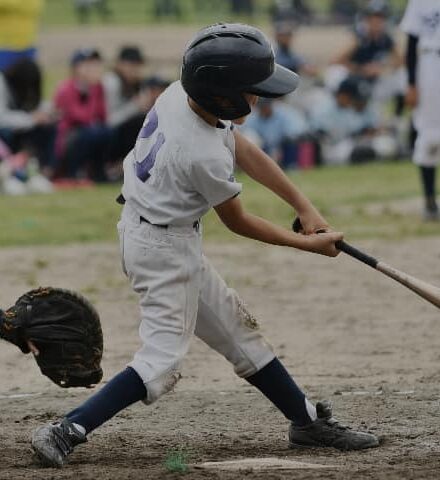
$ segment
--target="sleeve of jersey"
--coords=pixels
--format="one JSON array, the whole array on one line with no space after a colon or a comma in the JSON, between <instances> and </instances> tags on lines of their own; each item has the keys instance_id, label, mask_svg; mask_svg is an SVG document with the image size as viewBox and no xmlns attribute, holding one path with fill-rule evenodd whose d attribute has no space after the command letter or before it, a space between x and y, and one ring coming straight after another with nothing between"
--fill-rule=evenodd
<instances>
[{"instance_id":1,"label":"sleeve of jersey","mask_svg":"<svg viewBox=\"0 0 440 480\"><path fill-rule=\"evenodd\" d=\"M191 175L194 187L206 200L211 207L218 205L238 195L242 189L242 184L236 182L232 168L225 162L220 159L211 159L208 161L199 161L192 164Z\"/></svg>"},{"instance_id":2,"label":"sleeve of jersey","mask_svg":"<svg viewBox=\"0 0 440 480\"><path fill-rule=\"evenodd\" d=\"M407 34L415 36L420 36L420 28L418 10L419 10L417 5L420 3L420 0L418 2L415 0L410 0L408 4L403 18L400 25L401 30Z\"/></svg>"}]
</instances>

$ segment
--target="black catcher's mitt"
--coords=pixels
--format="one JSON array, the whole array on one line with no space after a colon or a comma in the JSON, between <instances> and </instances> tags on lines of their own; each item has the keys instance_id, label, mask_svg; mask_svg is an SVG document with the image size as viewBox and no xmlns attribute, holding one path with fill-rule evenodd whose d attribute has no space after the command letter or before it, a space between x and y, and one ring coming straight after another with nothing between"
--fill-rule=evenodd
<instances>
[{"instance_id":1,"label":"black catcher's mitt","mask_svg":"<svg viewBox=\"0 0 440 480\"><path fill-rule=\"evenodd\" d=\"M26 354L30 351L28 341L32 342L37 348L39 353L35 358L43 374L50 378L53 382L62 387L90 387L100 382L103 374L100 364L103 350L103 339L99 316L97 312L90 302L81 295L72 291L49 287L41 288L30 291L21 296L12 307L5 311L0 310L0 337L16 345Z\"/></svg>"}]
</instances>

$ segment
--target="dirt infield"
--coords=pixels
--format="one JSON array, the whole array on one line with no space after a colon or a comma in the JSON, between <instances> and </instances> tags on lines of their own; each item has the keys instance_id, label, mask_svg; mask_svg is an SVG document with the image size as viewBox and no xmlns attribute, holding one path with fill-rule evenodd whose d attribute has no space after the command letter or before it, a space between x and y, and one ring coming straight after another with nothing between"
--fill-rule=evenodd
<instances>
[{"instance_id":1,"label":"dirt infield","mask_svg":"<svg viewBox=\"0 0 440 480\"><path fill-rule=\"evenodd\" d=\"M67 467L61 471L41 469L32 461L28 440L30 432L41 423L58 417L88 396L88 390L61 390L40 375L32 358L24 356L6 343L0 344L0 442L2 449L0 479L140 479L177 478L177 474L167 472L164 462L171 451L181 449L188 453L188 463L207 462L247 458L274 457L329 466L318 470L285 470L266 472L246 468L242 473L191 468L185 478L251 479L438 479L440 468L439 407L439 311L404 288L345 257L332 260L282 249L238 242L233 244L207 246L206 251L229 283L237 288L261 322L262 329L286 365L313 400L328 398L333 401L338 418L356 427L368 428L382 437L383 445L378 449L357 453L306 450L292 451L287 448L287 421L257 392L232 374L230 366L198 341L194 341L183 371L184 377L175 390L151 407L136 404L90 436L89 444L78 447ZM120 271L116 245L75 246L0 250L0 305L6 306L25 290L36 285L52 284L80 290L95 302L102 316L105 339L104 369L106 381L125 365L138 345L136 300ZM394 265L440 286L440 270L433 267L440 259L439 237L395 243L369 242L361 245Z\"/></svg>"}]
</instances>

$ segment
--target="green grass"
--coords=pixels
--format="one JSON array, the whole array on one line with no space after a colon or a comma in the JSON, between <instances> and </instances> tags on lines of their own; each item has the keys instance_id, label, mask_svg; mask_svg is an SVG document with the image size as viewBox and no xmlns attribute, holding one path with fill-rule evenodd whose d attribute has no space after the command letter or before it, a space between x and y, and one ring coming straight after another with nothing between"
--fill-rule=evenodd
<instances>
[{"instance_id":1,"label":"green grass","mask_svg":"<svg viewBox=\"0 0 440 480\"><path fill-rule=\"evenodd\" d=\"M182 13L182 18L178 21L188 23L209 23L221 20L226 21L249 20L245 18L233 17L228 8L229 1L223 0L178 0ZM142 24L155 22L153 0L108 0L108 4L113 13L113 18L108 22L112 24ZM43 13L43 24L47 26L56 25L75 25L77 21L72 0L46 0L46 7ZM272 0L255 0L256 13L254 21L259 22L268 21L268 13ZM324 14L330 10L331 0L308 0L307 4L311 6L314 11L320 14ZM393 7L398 11L405 7L406 0L392 0ZM92 25L104 23L94 10L89 21ZM359 0L360 5L365 3ZM175 22L178 20L167 19Z\"/></svg>"},{"instance_id":2,"label":"green grass","mask_svg":"<svg viewBox=\"0 0 440 480\"><path fill-rule=\"evenodd\" d=\"M188 463L189 453L182 449L178 449L168 452L168 453L164 463L165 468L168 472L175 473L184 474L188 472Z\"/></svg>"},{"instance_id":3,"label":"green grass","mask_svg":"<svg viewBox=\"0 0 440 480\"><path fill-rule=\"evenodd\" d=\"M290 174L295 183L311 198L335 228L344 231L349 238L381 238L392 239L439 234L439 225L422 223L417 212L398 212L387 210L374 214L367 209L367 205L401 201L419 196L419 183L416 169L409 162L382 164L378 163L355 167L325 168L305 172L296 171ZM118 219L121 207L115 202L120 186L103 186L90 189L57 192L50 195L33 195L19 198L0 197L0 211L1 225L0 246L51 244L63 244L81 242L117 242L115 225ZM237 175L244 185L241 198L246 208L251 212L288 227L294 214L292 209L272 194L243 175ZM237 238L220 223L213 211L204 218L204 236L209 241L228 241Z\"/></svg>"}]
</instances>

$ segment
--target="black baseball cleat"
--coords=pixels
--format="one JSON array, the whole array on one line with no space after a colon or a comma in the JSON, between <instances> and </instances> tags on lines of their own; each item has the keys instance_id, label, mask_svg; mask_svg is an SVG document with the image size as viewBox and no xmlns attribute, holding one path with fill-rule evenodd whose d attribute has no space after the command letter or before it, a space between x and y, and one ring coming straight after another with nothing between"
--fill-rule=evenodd
<instances>
[{"instance_id":1,"label":"black baseball cleat","mask_svg":"<svg viewBox=\"0 0 440 480\"><path fill-rule=\"evenodd\" d=\"M306 426L300 427L291 424L289 432L289 443L291 448L318 447L332 447L341 450L356 450L379 447L379 439L373 434L355 431L346 426L341 425L337 420L332 417L332 410L330 401L318 402L316 406L318 419Z\"/></svg>"},{"instance_id":2,"label":"black baseball cleat","mask_svg":"<svg viewBox=\"0 0 440 480\"><path fill-rule=\"evenodd\" d=\"M71 453L76 445L87 442L86 436L77 430L73 424L66 418L59 422L46 424L36 429L32 436L31 445L37 456L40 462L43 466L61 468L66 461L67 456Z\"/></svg>"}]
</instances>

